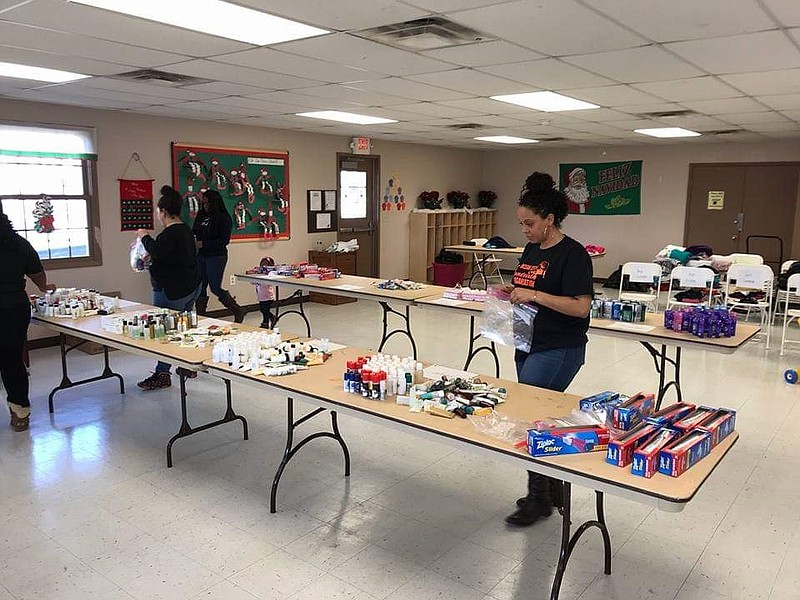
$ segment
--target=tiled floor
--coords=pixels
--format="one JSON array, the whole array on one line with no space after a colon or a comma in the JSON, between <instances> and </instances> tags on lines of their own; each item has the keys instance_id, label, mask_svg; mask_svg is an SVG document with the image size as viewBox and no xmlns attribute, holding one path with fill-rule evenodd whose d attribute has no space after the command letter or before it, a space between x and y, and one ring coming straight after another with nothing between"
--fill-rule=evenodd
<instances>
[{"instance_id":1,"label":"tiled floor","mask_svg":"<svg viewBox=\"0 0 800 600\"><path fill-rule=\"evenodd\" d=\"M235 408L249 419L252 439L244 443L237 423L176 442L174 469L166 470L163 447L180 422L176 388L143 394L134 383L152 367L148 361L118 352L111 354L114 367L125 376L129 391L122 397L111 380L58 393L55 415L47 414L46 394L61 379L57 349L32 352L32 428L21 435L0 426L0 600L239 600L268 599L514 600L548 598L557 552L559 522L555 516L527 530L507 530L502 520L524 488L524 471L345 416L340 421L353 458L353 475L345 481L339 447L330 440L315 441L296 456L281 482L278 515L268 513L269 486L284 443L285 405L281 394L234 387ZM566 600L721 600L740 599L797 600L800 596L800 463L800 387L782 383L782 368L800 365L800 351L781 359L776 347L767 352L755 342L733 356L685 351L683 390L688 400L737 408L740 441L684 513L670 514L608 496L607 509L615 555L612 576L601 574L601 543L595 531L584 537L570 563L560 597ZM637 344L592 336L586 364L569 391L583 395L610 388L628 392L654 389L656 382L651 359ZM336 307L312 304L309 309L316 335L368 348L378 341L380 312L375 303L360 302ZM411 317L423 358L458 368L464 359L468 319L414 308ZM224 401L223 384L205 375L191 382L191 419L197 423L219 417ZM76 377L96 373L102 359L78 354L70 360ZM577 518L590 517L592 491L577 488ZM504 377L513 377L510 351L502 352ZM393 340L388 351L408 353L404 340ZM303 331L289 316L281 328ZM473 367L491 372L485 355Z\"/></svg>"}]
</instances>

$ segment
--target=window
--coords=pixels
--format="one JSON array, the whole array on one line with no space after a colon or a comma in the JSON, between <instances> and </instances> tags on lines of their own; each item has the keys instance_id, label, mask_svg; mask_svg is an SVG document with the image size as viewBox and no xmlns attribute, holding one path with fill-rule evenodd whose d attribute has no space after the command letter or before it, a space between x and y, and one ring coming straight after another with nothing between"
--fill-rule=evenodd
<instances>
[{"instance_id":1,"label":"window","mask_svg":"<svg viewBox=\"0 0 800 600\"><path fill-rule=\"evenodd\" d=\"M100 265L102 261L100 248L95 239L94 228L99 225L99 213L96 195L96 160L93 131L87 130L60 129L0 124L0 203L18 233L30 241L48 269Z\"/></svg>"}]
</instances>

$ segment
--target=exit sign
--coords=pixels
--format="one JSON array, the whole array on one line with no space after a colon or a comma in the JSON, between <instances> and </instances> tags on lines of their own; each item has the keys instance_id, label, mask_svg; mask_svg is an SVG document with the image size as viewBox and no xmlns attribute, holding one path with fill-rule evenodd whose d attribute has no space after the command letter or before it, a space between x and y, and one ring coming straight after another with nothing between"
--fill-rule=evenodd
<instances>
[{"instance_id":1,"label":"exit sign","mask_svg":"<svg viewBox=\"0 0 800 600\"><path fill-rule=\"evenodd\" d=\"M370 138L366 137L354 137L351 146L354 154L370 154L371 148L371 142Z\"/></svg>"}]
</instances>

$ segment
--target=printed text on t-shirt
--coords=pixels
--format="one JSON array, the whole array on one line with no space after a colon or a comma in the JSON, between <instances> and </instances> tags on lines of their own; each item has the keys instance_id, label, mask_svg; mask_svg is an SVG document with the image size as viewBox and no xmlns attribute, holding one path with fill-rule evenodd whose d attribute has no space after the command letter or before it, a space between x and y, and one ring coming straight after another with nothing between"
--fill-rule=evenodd
<instances>
[{"instance_id":1,"label":"printed text on t-shirt","mask_svg":"<svg viewBox=\"0 0 800 600\"><path fill-rule=\"evenodd\" d=\"M519 264L513 275L512 282L514 286L533 288L538 277L544 277L549 266L549 261L542 261L537 265Z\"/></svg>"}]
</instances>

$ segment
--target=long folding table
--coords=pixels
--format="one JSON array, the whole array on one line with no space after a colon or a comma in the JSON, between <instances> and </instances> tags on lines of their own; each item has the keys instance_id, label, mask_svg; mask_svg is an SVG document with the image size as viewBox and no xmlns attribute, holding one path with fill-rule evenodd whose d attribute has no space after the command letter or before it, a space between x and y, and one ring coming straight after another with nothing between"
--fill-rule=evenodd
<instances>
[{"instance_id":1,"label":"long folding table","mask_svg":"<svg viewBox=\"0 0 800 600\"><path fill-rule=\"evenodd\" d=\"M447 419L423 413L413 413L390 398L382 401L366 399L343 391L341 381L348 360L368 352L357 347L334 351L327 363L290 376L266 377L232 369L229 365L206 362L209 374L238 382L253 389L277 388L287 393L287 435L284 454L273 479L269 511L276 512L278 486L285 467L298 451L314 439L325 437L334 439L342 449L344 461L344 475L349 477L351 456L338 426L337 413L343 413L471 451L564 481L564 505L562 516L560 555L551 591L551 600L557 600L561 582L571 554L580 536L590 528L598 528L604 540L604 572L611 573L611 543L604 515L604 493L654 506L663 511L678 512L691 500L739 437L735 432L718 445L712 453L678 478L658 474L649 479L632 475L629 470L606 464L604 452L542 458L533 458L509 442L480 433L469 421L457 418ZM507 381L485 378L508 389L508 400L498 407L498 412L515 419L531 422L537 419L568 413L577 405L578 397ZM571 488L574 483L594 490L596 497L596 517L572 529ZM299 425L326 411L330 413L331 429L320 429L295 443L295 431ZM317 407L301 417L295 419L294 400L307 402Z\"/></svg>"}]
</instances>

